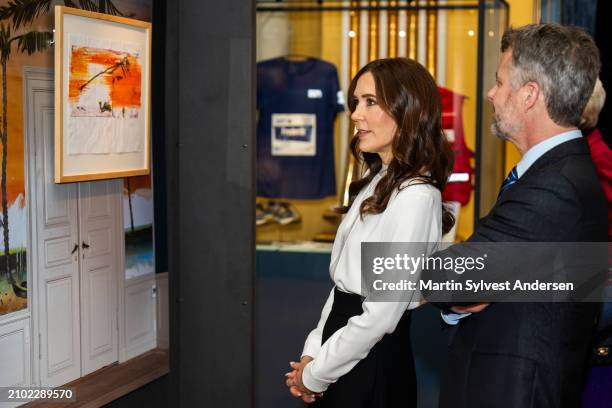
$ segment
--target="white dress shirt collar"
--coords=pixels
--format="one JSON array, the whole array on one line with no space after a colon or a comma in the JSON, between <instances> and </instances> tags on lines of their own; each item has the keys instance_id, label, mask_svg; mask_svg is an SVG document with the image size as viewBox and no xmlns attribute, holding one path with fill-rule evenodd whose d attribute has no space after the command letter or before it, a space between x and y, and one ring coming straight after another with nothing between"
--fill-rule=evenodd
<instances>
[{"instance_id":1,"label":"white dress shirt collar","mask_svg":"<svg viewBox=\"0 0 612 408\"><path fill-rule=\"evenodd\" d=\"M531 147L523 156L516 166L517 170L517 174L519 178L529 169L534 162L551 149L567 141L581 137L582 137L582 133L576 129L559 134L549 138Z\"/></svg>"}]
</instances>

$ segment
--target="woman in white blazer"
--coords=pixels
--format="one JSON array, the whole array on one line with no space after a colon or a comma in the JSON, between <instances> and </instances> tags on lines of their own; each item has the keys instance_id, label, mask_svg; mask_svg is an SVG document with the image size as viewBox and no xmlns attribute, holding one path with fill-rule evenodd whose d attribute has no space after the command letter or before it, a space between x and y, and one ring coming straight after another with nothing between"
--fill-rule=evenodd
<instances>
[{"instance_id":1,"label":"woman in white blazer","mask_svg":"<svg viewBox=\"0 0 612 408\"><path fill-rule=\"evenodd\" d=\"M300 363L291 363L293 371L287 374L286 383L292 394L317 407L416 408L416 380L410 340L410 310L419 306L419 302L402 301L388 302L370 302L361 289L361 242L438 242L443 232L449 231L454 222L453 215L442 206L441 193L452 170L452 150L441 129L441 104L436 84L427 70L415 61L403 58L374 60L362 68L350 84L348 106L357 132L351 142L352 154L366 166L364 176L350 185L350 205L340 210L346 214L338 230L331 254L330 275L335 284L323 308L319 323L306 339Z\"/></svg>"}]
</instances>

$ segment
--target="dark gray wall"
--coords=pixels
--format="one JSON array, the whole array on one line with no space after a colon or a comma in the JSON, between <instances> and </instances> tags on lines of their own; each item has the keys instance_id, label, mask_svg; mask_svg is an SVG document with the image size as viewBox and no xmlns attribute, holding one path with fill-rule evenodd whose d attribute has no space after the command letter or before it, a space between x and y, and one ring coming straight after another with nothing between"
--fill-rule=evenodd
<instances>
[{"instance_id":1,"label":"dark gray wall","mask_svg":"<svg viewBox=\"0 0 612 408\"><path fill-rule=\"evenodd\" d=\"M255 113L254 46L254 2L242 0L205 1L191 0L166 1L166 62L165 66L166 150L169 269L171 305L171 362L170 385L172 406L250 407L253 403L253 311L254 241L254 117Z\"/></svg>"},{"instance_id":2,"label":"dark gray wall","mask_svg":"<svg viewBox=\"0 0 612 408\"><path fill-rule=\"evenodd\" d=\"M143 386L132 392L104 406L106 408L133 408L137 407L156 408L176 407L169 399L168 390L168 380L169 376L164 376L156 380Z\"/></svg>"}]
</instances>

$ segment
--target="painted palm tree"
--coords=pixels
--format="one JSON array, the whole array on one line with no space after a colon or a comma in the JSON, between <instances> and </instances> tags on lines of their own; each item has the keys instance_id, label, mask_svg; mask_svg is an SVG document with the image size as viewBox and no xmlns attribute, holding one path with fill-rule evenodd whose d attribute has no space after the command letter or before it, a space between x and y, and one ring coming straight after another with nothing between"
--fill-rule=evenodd
<instances>
[{"instance_id":1,"label":"painted palm tree","mask_svg":"<svg viewBox=\"0 0 612 408\"><path fill-rule=\"evenodd\" d=\"M7 4L0 7L0 20L11 19L14 29L17 30L23 26L31 24L39 15L49 12L51 4L54 0L9 0ZM63 1L65 6L114 15L123 15L114 4L112 0L80 0L76 1L68 0Z\"/></svg>"},{"instance_id":2,"label":"painted palm tree","mask_svg":"<svg viewBox=\"0 0 612 408\"><path fill-rule=\"evenodd\" d=\"M2 193L1 199L2 215L0 225L3 230L3 236L5 267L5 273L7 274L8 280L15 290L16 294L20 294L21 290L14 280L10 268L10 253L8 207L6 183L7 179L8 137L7 104L7 66L11 53L13 43L17 42L17 48L19 52L25 52L30 55L47 47L52 38L52 34L47 32L42 32L32 31L22 35L12 36L11 28L10 24L5 26L3 22L0 26L0 63L2 74L2 123L0 133L0 140L2 148L1 174L0 185Z\"/></svg>"},{"instance_id":3,"label":"painted palm tree","mask_svg":"<svg viewBox=\"0 0 612 408\"><path fill-rule=\"evenodd\" d=\"M8 208L6 184L7 180L7 157L8 134L7 111L7 66L11 53L13 44L16 43L18 52L24 52L29 55L46 49L52 44L53 36L52 31L27 31L22 34L13 36L12 30L17 31L23 27L30 26L41 14L49 12L52 0L10 0L7 4L0 7L0 59L2 74L2 123L0 133L0 140L2 148L1 177L0 181L2 216L0 224L3 230L3 243L5 258L5 273L17 296L26 296L27 290L14 280L10 267L10 253L9 230ZM76 1L64 0L65 6L115 15L124 15L117 8L111 0L82 0ZM7 20L11 20L11 23L3 24Z\"/></svg>"}]
</instances>

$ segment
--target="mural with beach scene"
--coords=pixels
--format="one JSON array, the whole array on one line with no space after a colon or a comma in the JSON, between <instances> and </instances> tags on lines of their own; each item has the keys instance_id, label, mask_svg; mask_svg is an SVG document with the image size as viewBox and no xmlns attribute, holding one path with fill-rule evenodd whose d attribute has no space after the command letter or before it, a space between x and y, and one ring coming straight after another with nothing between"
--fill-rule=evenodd
<instances>
[{"instance_id":1,"label":"mural with beach scene","mask_svg":"<svg viewBox=\"0 0 612 408\"><path fill-rule=\"evenodd\" d=\"M26 201L23 180L16 176L17 172L7 180L8 191L3 194L3 201L6 196L8 209L7 216L9 254L7 258L5 250L0 252L0 269L2 273L0 280L0 315L17 311L27 307L27 297L26 226ZM4 236L4 228L1 228L2 236ZM7 273L7 263L9 272ZM12 194L8 192L13 190Z\"/></svg>"},{"instance_id":2,"label":"mural with beach scene","mask_svg":"<svg viewBox=\"0 0 612 408\"><path fill-rule=\"evenodd\" d=\"M153 232L153 219L154 215L153 204L153 198L150 176L124 178L123 211L125 242L125 279L131 279L155 272Z\"/></svg>"},{"instance_id":3,"label":"mural with beach scene","mask_svg":"<svg viewBox=\"0 0 612 408\"><path fill-rule=\"evenodd\" d=\"M0 0L0 175L0 316L24 309L28 306L27 223L27 206L28 200L25 187L25 158L23 124L23 68L27 66L53 69L54 63L52 32L54 25L54 5L59 4L108 14L121 15L145 21L151 21L153 0ZM147 244L151 249L149 256L152 260L152 198L149 178L147 182L140 182L132 194L134 226L134 236L139 236L138 253L145 254L143 249ZM141 271L154 265L139 261ZM130 237L130 242L136 241ZM144 260L143 254L139 259Z\"/></svg>"}]
</instances>

